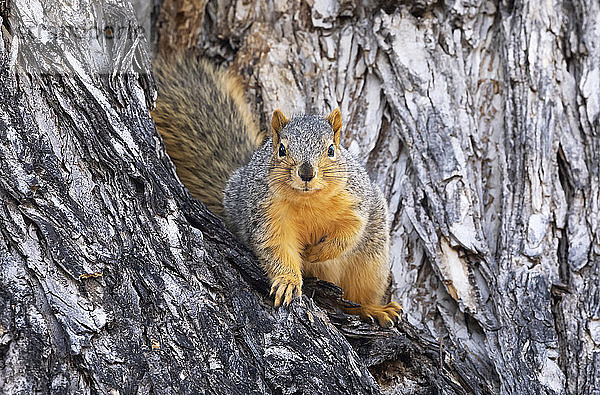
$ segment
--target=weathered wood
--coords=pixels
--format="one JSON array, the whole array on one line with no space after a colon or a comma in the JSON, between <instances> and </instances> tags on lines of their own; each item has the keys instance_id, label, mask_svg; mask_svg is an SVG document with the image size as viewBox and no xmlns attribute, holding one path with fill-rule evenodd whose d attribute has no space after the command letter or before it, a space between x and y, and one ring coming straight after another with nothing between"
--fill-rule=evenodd
<instances>
[{"instance_id":1,"label":"weathered wood","mask_svg":"<svg viewBox=\"0 0 600 395\"><path fill-rule=\"evenodd\" d=\"M217 61L229 63L247 80L249 97L258 114L267 114L279 106L286 112L316 111L325 113L339 104L345 121L345 143L365 161L372 176L384 185L393 217L392 249L397 299L404 306L408 320L436 338L455 345L484 378L490 391L508 393L590 393L600 388L600 104L600 6L597 1L504 1L396 2L315 0L311 1L208 1L203 19L196 20L197 43L169 41L170 46L202 48ZM159 45L170 34L159 29Z\"/></svg>"},{"instance_id":2,"label":"weathered wood","mask_svg":"<svg viewBox=\"0 0 600 395\"><path fill-rule=\"evenodd\" d=\"M147 111L156 97L145 44L129 3L115 0L66 2L51 0L16 0L0 8L0 328L0 393L377 393L381 391L368 369L389 372L391 383L406 385L404 393L425 392L464 393L471 389L487 393L491 389L470 361L465 361L451 339L441 347L436 340L403 322L399 330L385 330L334 311L342 291L331 285L308 280L304 297L287 308L274 309L267 294L269 284L253 256L224 229L222 222L191 198L177 179Z\"/></svg>"}]
</instances>

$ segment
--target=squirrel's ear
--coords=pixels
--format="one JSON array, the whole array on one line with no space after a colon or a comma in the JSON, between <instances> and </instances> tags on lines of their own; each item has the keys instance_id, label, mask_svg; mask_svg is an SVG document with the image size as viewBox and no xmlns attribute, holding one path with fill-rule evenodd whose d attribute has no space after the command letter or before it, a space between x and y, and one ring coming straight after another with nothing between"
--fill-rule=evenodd
<instances>
[{"instance_id":1,"label":"squirrel's ear","mask_svg":"<svg viewBox=\"0 0 600 395\"><path fill-rule=\"evenodd\" d=\"M342 126L342 121L341 112L339 108L336 108L326 119L331 126L334 132L334 143L339 146L340 140L340 133Z\"/></svg>"},{"instance_id":2,"label":"squirrel's ear","mask_svg":"<svg viewBox=\"0 0 600 395\"><path fill-rule=\"evenodd\" d=\"M281 111L278 109L273 112L272 120L271 124L273 133L273 141L274 149L277 149L277 145L279 142L279 136L283 128L287 125L289 121Z\"/></svg>"}]
</instances>

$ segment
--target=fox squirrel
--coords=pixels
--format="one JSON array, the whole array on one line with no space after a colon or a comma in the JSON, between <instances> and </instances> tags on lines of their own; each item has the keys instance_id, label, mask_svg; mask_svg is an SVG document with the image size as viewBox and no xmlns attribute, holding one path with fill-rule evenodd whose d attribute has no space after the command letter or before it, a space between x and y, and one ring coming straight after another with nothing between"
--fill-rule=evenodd
<instances>
[{"instance_id":1,"label":"fox squirrel","mask_svg":"<svg viewBox=\"0 0 600 395\"><path fill-rule=\"evenodd\" d=\"M300 115L287 119L281 111L275 110L271 121L272 139L260 133L246 105L240 85L233 76L217 70L208 63L177 54L169 59L159 58L155 61L155 77L160 91L153 116L180 178L194 197L200 198L213 212L222 215L229 229L254 251L271 281L275 306L290 303L293 298L301 296L302 276L314 276L341 286L346 299L358 303L360 307L346 309L350 313L375 318L383 326L389 326L400 317L401 307L394 302L383 305L385 292L389 284L389 226L387 206L381 190L371 182L363 167L340 143L342 124L340 109L336 109L328 116Z\"/></svg>"}]
</instances>

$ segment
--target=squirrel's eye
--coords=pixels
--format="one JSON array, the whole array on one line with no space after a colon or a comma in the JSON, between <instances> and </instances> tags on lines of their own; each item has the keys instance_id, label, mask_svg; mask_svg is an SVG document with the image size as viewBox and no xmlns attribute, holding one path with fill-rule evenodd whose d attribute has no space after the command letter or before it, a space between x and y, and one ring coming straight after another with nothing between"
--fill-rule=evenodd
<instances>
[{"instance_id":1,"label":"squirrel's eye","mask_svg":"<svg viewBox=\"0 0 600 395\"><path fill-rule=\"evenodd\" d=\"M330 145L328 151L328 155L329 157L333 157L335 153L334 146L332 145L334 144Z\"/></svg>"},{"instance_id":2,"label":"squirrel's eye","mask_svg":"<svg viewBox=\"0 0 600 395\"><path fill-rule=\"evenodd\" d=\"M283 144L280 144L279 149L279 156L281 157L286 156L286 150Z\"/></svg>"}]
</instances>

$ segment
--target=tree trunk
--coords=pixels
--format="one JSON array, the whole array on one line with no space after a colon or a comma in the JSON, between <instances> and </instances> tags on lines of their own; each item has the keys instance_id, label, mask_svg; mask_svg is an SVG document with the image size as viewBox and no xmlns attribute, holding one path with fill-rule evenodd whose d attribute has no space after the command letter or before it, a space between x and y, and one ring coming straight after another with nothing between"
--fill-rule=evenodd
<instances>
[{"instance_id":1,"label":"tree trunk","mask_svg":"<svg viewBox=\"0 0 600 395\"><path fill-rule=\"evenodd\" d=\"M345 123L345 143L365 161L372 176L384 185L393 219L392 251L397 297L405 309L407 319L451 349L461 350L460 359L472 365L486 382L477 390L508 393L592 393L600 388L600 36L600 6L597 1L406 1L218 1L202 2L164 0L158 40L161 51L198 46L217 61L226 61L246 79L250 99L264 126L272 109L281 108L286 112L315 111L325 113L340 105Z\"/></svg>"},{"instance_id":2,"label":"tree trunk","mask_svg":"<svg viewBox=\"0 0 600 395\"><path fill-rule=\"evenodd\" d=\"M148 112L156 95L145 43L130 3L117 0L61 2L54 0L16 0L0 3L0 335L0 393L337 393L380 393L380 386L403 393L457 393L494 391L495 373L479 371L480 363L464 357L451 336L442 342L404 321L398 329L384 330L337 311L335 306L343 303L339 287L308 279L303 296L288 308L273 309L268 293L269 284L251 253L237 242L218 219L190 197L177 178ZM153 11L137 3L135 9L141 13Z\"/></svg>"}]
</instances>

